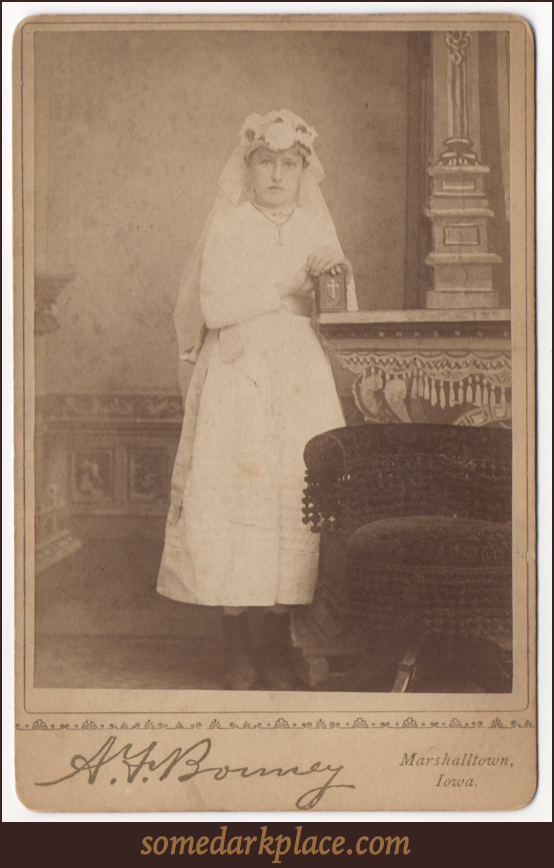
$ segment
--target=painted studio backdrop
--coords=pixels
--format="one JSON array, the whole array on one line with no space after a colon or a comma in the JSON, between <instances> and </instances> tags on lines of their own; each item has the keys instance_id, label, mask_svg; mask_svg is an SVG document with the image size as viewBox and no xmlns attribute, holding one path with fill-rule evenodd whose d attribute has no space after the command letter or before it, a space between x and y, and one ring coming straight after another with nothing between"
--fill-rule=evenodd
<instances>
[{"instance_id":1,"label":"painted studio backdrop","mask_svg":"<svg viewBox=\"0 0 554 868\"><path fill-rule=\"evenodd\" d=\"M389 32L137 32L35 33L35 230L37 570L35 684L39 687L217 687L219 675L209 649L218 641L219 612L181 606L155 594L172 466L183 419L173 315L181 274L215 198L218 175L229 158L245 116L286 107L318 130L317 151L327 176L322 188L345 253L353 265L360 312L342 323L329 314L328 339L336 344L333 368L348 424L392 422L508 427L510 418L509 265L508 36L495 32L464 34ZM474 196L466 218L455 215L457 195ZM424 339L428 352L413 371L413 342ZM449 256L465 256L463 286ZM306 678L316 684L316 663Z\"/></svg>"}]
</instances>

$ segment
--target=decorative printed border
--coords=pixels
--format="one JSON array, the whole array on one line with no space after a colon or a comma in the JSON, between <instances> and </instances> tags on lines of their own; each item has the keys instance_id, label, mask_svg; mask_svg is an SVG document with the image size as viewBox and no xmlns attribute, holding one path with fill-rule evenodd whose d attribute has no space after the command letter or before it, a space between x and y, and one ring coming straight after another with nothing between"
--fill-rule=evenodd
<instances>
[{"instance_id":1,"label":"decorative printed border","mask_svg":"<svg viewBox=\"0 0 554 868\"><path fill-rule=\"evenodd\" d=\"M488 724L481 720L463 722L458 718L453 718L448 722L442 721L418 722L412 717L407 717L401 722L384 721L369 723L361 717L343 723L336 721L320 719L316 721L289 722L286 718L281 717L271 722L263 723L246 721L239 723L232 721L226 724L214 718L207 726L200 721L185 725L179 721L174 725L159 721L155 723L149 719L144 722L99 724L90 719L72 725L68 723L48 724L43 719L37 719L31 724L16 724L16 730L27 732L37 731L126 730L235 730L254 729L261 730L284 729L310 730L337 729L372 729L376 730L423 729L462 729L466 730L535 728L536 724L527 719L523 724L513 720L505 724L500 717L495 717Z\"/></svg>"}]
</instances>

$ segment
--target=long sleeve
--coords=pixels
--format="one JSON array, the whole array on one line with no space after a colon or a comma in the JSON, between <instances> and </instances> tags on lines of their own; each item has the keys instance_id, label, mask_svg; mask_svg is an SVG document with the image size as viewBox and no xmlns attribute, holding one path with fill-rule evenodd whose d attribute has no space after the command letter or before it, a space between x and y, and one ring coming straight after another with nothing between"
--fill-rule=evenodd
<instances>
[{"instance_id":1,"label":"long sleeve","mask_svg":"<svg viewBox=\"0 0 554 868\"><path fill-rule=\"evenodd\" d=\"M239 211L221 213L215 218L206 242L203 257L200 284L200 302L207 326L214 329L241 323L263 314L278 310L282 303L273 277L269 274L263 256L256 255L248 229Z\"/></svg>"}]
</instances>

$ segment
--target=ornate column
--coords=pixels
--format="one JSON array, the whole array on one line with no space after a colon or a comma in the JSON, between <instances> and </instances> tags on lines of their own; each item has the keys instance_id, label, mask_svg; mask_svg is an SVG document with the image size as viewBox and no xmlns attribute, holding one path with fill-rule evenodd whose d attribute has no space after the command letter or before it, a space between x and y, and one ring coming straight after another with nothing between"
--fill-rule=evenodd
<instances>
[{"instance_id":1,"label":"ornate column","mask_svg":"<svg viewBox=\"0 0 554 868\"><path fill-rule=\"evenodd\" d=\"M44 378L45 355L47 336L59 328L55 313L55 304L57 297L66 284L73 280L72 276L51 277L37 276L35 280L35 381L36 391L35 443L35 572L40 572L81 548L81 542L73 536L66 526L67 516L67 506L64 495L65 483L63 468L59 466L53 435L42 411Z\"/></svg>"},{"instance_id":2,"label":"ornate column","mask_svg":"<svg viewBox=\"0 0 554 868\"><path fill-rule=\"evenodd\" d=\"M431 194L425 214L431 219L433 227L433 248L425 262L434 269L434 289L427 293L427 308L499 308L499 298L492 285L492 265L502 261L499 256L488 251L487 222L494 217L485 194L485 179L490 169L479 162L478 34L462 31L433 34L433 110L435 134L433 164L428 170L431 180Z\"/></svg>"}]
</instances>

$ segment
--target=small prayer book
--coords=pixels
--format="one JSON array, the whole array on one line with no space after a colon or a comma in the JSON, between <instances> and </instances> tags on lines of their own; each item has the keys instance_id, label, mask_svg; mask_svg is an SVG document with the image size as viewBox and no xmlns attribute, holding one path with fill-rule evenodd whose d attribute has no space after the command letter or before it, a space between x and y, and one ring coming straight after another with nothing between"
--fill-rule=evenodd
<instances>
[{"instance_id":1,"label":"small prayer book","mask_svg":"<svg viewBox=\"0 0 554 868\"><path fill-rule=\"evenodd\" d=\"M341 271L334 275L329 272L319 274L319 281L316 293L317 308L319 312L345 311L347 309L346 300L346 288L344 271Z\"/></svg>"}]
</instances>

